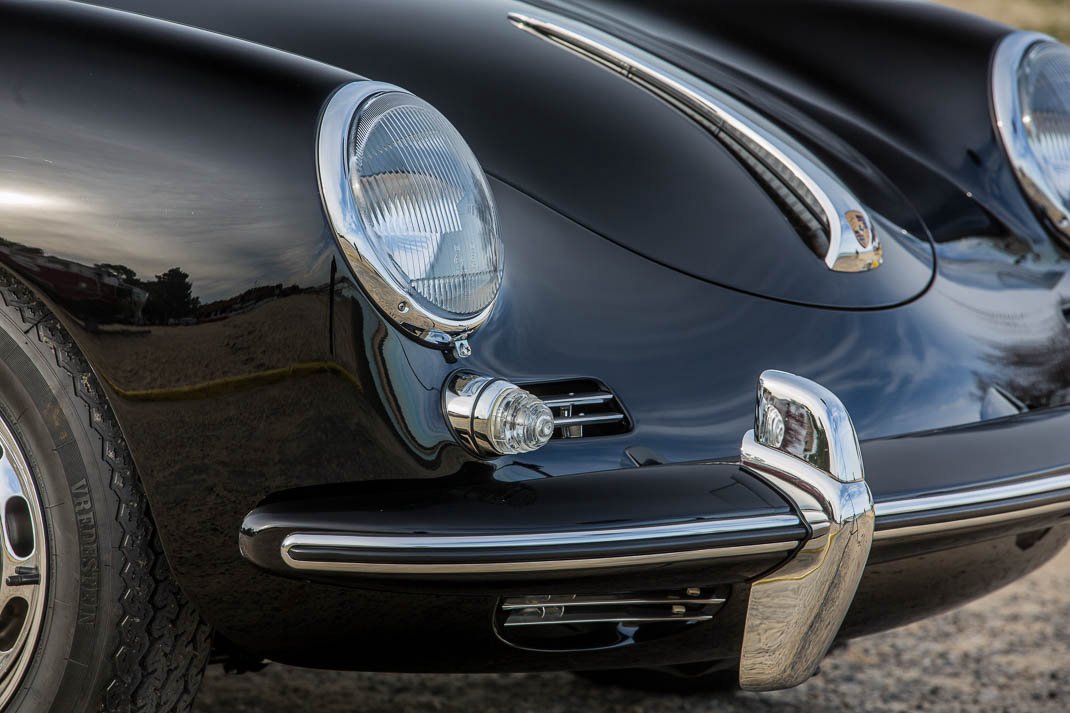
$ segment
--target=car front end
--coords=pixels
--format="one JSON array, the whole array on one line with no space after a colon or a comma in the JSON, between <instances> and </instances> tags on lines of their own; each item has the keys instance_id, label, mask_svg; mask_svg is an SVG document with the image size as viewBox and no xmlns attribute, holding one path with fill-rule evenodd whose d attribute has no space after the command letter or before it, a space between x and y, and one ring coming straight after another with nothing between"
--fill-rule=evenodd
<instances>
[{"instance_id":1,"label":"car front end","mask_svg":"<svg viewBox=\"0 0 1070 713\"><path fill-rule=\"evenodd\" d=\"M166 20L80 6L11 12L22 38L48 37L48 12L128 50L129 57L88 54L76 32L57 42L69 57L88 57L85 83L0 105L20 134L19 154L49 156L47 161L0 157L25 185L104 209L4 224L0 260L47 301L99 377L142 478L170 568L230 656L329 668L394 671L505 671L657 668L731 675L744 688L767 691L805 682L836 641L901 625L972 600L1041 566L1070 539L1070 49L1055 41L927 5L886 2L661 3L657 9L630 0L355 3L314 13L283 1L258 14L236 4L168 4L134 0L107 4ZM96 275L121 287L118 308L62 286L51 274ZM52 151L51 116L70 117L76 151ZM149 58L114 82L133 55Z\"/></svg>"}]
</instances>

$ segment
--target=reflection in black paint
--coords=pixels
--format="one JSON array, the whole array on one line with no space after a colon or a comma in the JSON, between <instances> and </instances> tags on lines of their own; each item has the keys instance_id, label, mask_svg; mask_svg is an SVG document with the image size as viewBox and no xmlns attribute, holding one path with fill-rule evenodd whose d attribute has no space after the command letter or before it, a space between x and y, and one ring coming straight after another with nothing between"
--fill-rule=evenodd
<instances>
[{"instance_id":1,"label":"reflection in black paint","mask_svg":"<svg viewBox=\"0 0 1070 713\"><path fill-rule=\"evenodd\" d=\"M41 288L55 301L66 307L89 328L104 324L187 326L216 320L248 310L266 301L307 291L295 285L285 287L281 284L265 285L250 288L235 296L202 304L200 298L193 294L193 282L189 273L179 267L172 267L150 280L142 280L134 270L124 264L100 263L90 266L48 254L38 248L28 246L0 237L0 261Z\"/></svg>"},{"instance_id":2,"label":"reflection in black paint","mask_svg":"<svg viewBox=\"0 0 1070 713\"><path fill-rule=\"evenodd\" d=\"M141 324L144 320L144 311L150 294L136 282L129 281L122 273L106 265L88 266L46 254L41 250L0 238L0 261L9 266L16 272L45 290L54 301L76 305L85 323L110 322Z\"/></svg>"}]
</instances>

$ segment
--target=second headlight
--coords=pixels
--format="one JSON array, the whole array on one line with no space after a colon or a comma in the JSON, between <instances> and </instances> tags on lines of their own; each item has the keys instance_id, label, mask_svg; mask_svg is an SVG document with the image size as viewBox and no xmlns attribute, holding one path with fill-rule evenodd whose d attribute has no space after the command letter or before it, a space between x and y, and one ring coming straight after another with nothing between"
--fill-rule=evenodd
<instances>
[{"instance_id":1,"label":"second headlight","mask_svg":"<svg viewBox=\"0 0 1070 713\"><path fill-rule=\"evenodd\" d=\"M1009 35L1000 44L993 65L993 104L998 131L1024 191L1048 224L1063 238L1070 240L1070 48L1046 36L1033 33L1020 32Z\"/></svg>"}]
</instances>

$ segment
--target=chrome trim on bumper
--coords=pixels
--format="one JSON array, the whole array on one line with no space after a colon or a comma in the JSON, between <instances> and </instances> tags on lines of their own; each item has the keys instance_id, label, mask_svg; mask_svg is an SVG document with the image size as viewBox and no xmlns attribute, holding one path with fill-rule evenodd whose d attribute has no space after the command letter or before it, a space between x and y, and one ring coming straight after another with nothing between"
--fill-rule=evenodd
<instances>
[{"instance_id":1,"label":"chrome trim on bumper","mask_svg":"<svg viewBox=\"0 0 1070 713\"><path fill-rule=\"evenodd\" d=\"M354 547L374 549L423 549L472 550L508 547L516 548L619 543L744 532L798 525L798 518L792 515L771 515L751 518L737 518L688 522L666 525L630 528L517 534L458 536L437 536L317 535L313 538L327 546L347 545ZM294 534L285 539L283 546L287 543L307 536Z\"/></svg>"},{"instance_id":2,"label":"chrome trim on bumper","mask_svg":"<svg viewBox=\"0 0 1070 713\"><path fill-rule=\"evenodd\" d=\"M883 501L876 504L877 524L876 541L891 541L918 536L952 532L965 529L1006 523L1059 512L1070 512L1070 473L1066 467L1016 482L995 484L962 490ZM931 522L911 524L910 520L901 523L889 522L892 518L901 519L905 516L917 516L912 521L944 512L949 511L948 517ZM1065 498L1056 502L1036 503L1035 498L1056 494L1066 490ZM952 513L963 508L972 508L974 512Z\"/></svg>"},{"instance_id":3,"label":"chrome trim on bumper","mask_svg":"<svg viewBox=\"0 0 1070 713\"><path fill-rule=\"evenodd\" d=\"M360 561L323 562L308 557L314 549L351 550L356 559L365 551L411 553L415 548L427 551L476 551L497 548L533 548L570 545L583 546L593 551L609 543L632 543L658 540L670 549L675 538L752 532L800 524L795 514L692 522L642 528L460 537L420 537L295 533L282 542L282 560L294 570L344 572L356 574L403 574L408 575L556 571L651 564L776 553L790 553L800 544L797 539L747 546L707 548L686 551L624 557L546 559L518 562L445 563L429 564ZM882 543L1009 522L1044 515L1070 511L1070 473L1061 470L1049 475L1007 484L876 502L874 540ZM888 523L890 518L906 515L924 516L958 508L984 506L1009 509L916 525ZM1059 492L1068 491L1064 501L1012 508L1015 500ZM819 517L806 519L810 527L819 534L827 530L827 524ZM297 553L304 548L306 553L304 559Z\"/></svg>"},{"instance_id":4,"label":"chrome trim on bumper","mask_svg":"<svg viewBox=\"0 0 1070 713\"><path fill-rule=\"evenodd\" d=\"M287 537L282 544L282 556L285 563L294 569L319 572L336 572L366 574L424 575L489 574L587 570L662 564L781 553L788 555L799 546L799 541L791 541L629 555L581 558L510 561L461 562L379 562L350 560L330 561L319 559L304 560L300 558L305 548L315 550L334 546L341 550L352 549L356 552L367 552L367 545L356 544L351 536L309 535L296 534ZM502 541L501 546L511 546L512 542Z\"/></svg>"},{"instance_id":5,"label":"chrome trim on bumper","mask_svg":"<svg viewBox=\"0 0 1070 713\"><path fill-rule=\"evenodd\" d=\"M594 569L780 553L789 554L800 545L798 539L730 546L686 548L680 544L680 540L729 534L756 533L797 526L800 520L793 515L772 515L759 517L683 522L677 524L619 529L467 536L393 536L295 533L286 537L281 544L282 559L290 568L323 572L344 572L362 574L402 574L409 575L531 572ZM554 548L580 546L595 551L607 545L644 544L658 545L659 552L611 556L553 559ZM487 556L485 561L400 562L389 560L390 554L411 554L419 551L434 555ZM504 550L538 552L537 556L514 560L492 558ZM350 553L351 559L324 559L330 553ZM378 554L382 560L366 558L369 553Z\"/></svg>"},{"instance_id":6,"label":"chrome trim on bumper","mask_svg":"<svg viewBox=\"0 0 1070 713\"><path fill-rule=\"evenodd\" d=\"M996 525L1061 512L1070 513L1070 500L1036 507L1008 511L991 515L966 518L960 520L942 521L923 525L907 526L879 531L874 534L874 539L883 542L899 540L922 535L929 535L954 532L959 530Z\"/></svg>"},{"instance_id":7,"label":"chrome trim on bumper","mask_svg":"<svg viewBox=\"0 0 1070 713\"><path fill-rule=\"evenodd\" d=\"M876 510L878 518L906 514L920 513L952 508L1008 501L1027 496L1038 495L1070 489L1070 472L1059 470L1048 476L1036 476L1027 480L957 491L890 500L877 503Z\"/></svg>"}]
</instances>

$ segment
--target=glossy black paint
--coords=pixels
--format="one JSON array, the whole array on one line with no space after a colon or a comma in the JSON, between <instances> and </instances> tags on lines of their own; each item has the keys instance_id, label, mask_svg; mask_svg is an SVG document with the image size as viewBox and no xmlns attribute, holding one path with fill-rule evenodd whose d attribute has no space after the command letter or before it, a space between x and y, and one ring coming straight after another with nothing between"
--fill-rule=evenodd
<instances>
[{"instance_id":1,"label":"glossy black paint","mask_svg":"<svg viewBox=\"0 0 1070 713\"><path fill-rule=\"evenodd\" d=\"M1070 431L1070 408L1062 407L1043 410L923 433L910 434L865 442L862 448L867 480L876 477L881 484L896 483L895 489L881 487L877 500L901 499L924 494L953 484L944 478L968 468L971 483L1025 480L1036 477L1057 475L1067 469L1070 462L1070 444L1064 436Z\"/></svg>"},{"instance_id":2,"label":"glossy black paint","mask_svg":"<svg viewBox=\"0 0 1070 713\"><path fill-rule=\"evenodd\" d=\"M1053 527L1050 521L1038 524L1036 529L1006 533L1001 537L961 538L955 547L949 544L920 551L901 548L898 553L880 546L876 547L839 636L848 639L907 624L953 608L991 592L1031 572L1057 554L1070 539L1070 524L1065 517L1060 525Z\"/></svg>"},{"instance_id":3,"label":"glossy black paint","mask_svg":"<svg viewBox=\"0 0 1070 713\"><path fill-rule=\"evenodd\" d=\"M1070 297L1067 267L1027 207L996 144L987 109L987 58L1005 28L916 4L815 2L807 5L711 4L687 32L673 15L698 9L675 3L654 23L635 5L599 4L591 20L632 33L653 50L693 69L776 120L836 170L882 222L909 230L896 259L867 275L832 275L816 262L749 177L702 132L657 100L600 69L516 30L504 18L521 3L487 0L461 5L427 2L226 3L128 0L111 4L292 51L310 60L213 34L76 4L7 2L0 7L0 190L32 199L0 205L0 259L50 300L108 389L147 490L172 568L203 614L230 640L261 655L308 665L407 670L504 670L605 667L734 658L747 594L741 584L711 627L594 656L534 655L505 647L488 626L497 597L341 588L273 577L242 560L235 541L245 515L274 495L303 488L387 481L400 490L415 481L474 473L486 483L617 470L628 446L648 447L668 463L737 456L740 436L752 424L754 379L765 368L784 369L817 380L842 397L864 441L979 422L988 388L999 387L1035 409L1066 404L1070 386L1070 338L1062 309ZM464 367L523 382L588 377L609 384L628 410L635 428L620 436L554 442L537 453L478 464L454 442L440 414L440 386L455 366L401 335L373 309L349 276L320 206L313 151L318 114L327 96L353 73L403 85L438 105L458 125L492 175L509 263L502 298ZM864 445L875 495L952 487L1020 472L972 449L959 452L946 467L898 468L879 442ZM914 562L906 551L896 571L937 587L958 550ZM993 576L988 587L1038 565L1053 547L1001 551L1005 577ZM852 45L867 48L848 63L828 54L844 42L829 16L846 19ZM981 580L961 589L942 587L939 605L984 591ZM774 11L792 22L755 22L753 13ZM871 627L888 621L873 609L864 616ZM928 57L921 73L908 57Z\"/></svg>"}]
</instances>

